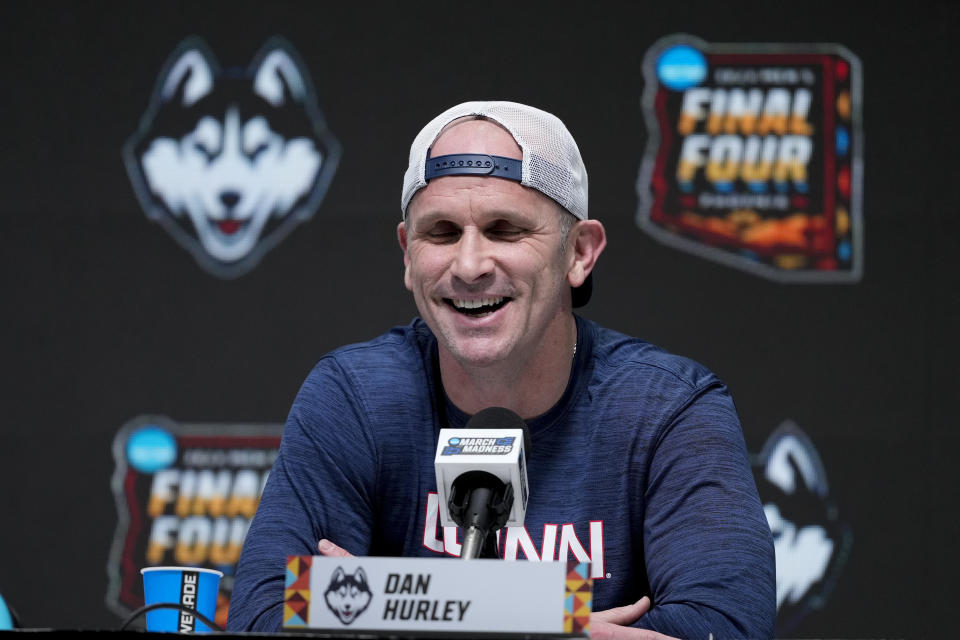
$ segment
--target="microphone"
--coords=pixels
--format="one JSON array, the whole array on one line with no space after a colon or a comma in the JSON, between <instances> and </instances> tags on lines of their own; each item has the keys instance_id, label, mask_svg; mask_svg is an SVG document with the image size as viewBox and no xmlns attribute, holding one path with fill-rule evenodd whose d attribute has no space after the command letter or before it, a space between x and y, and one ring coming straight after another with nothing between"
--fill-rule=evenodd
<instances>
[{"instance_id":1,"label":"microphone","mask_svg":"<svg viewBox=\"0 0 960 640\"><path fill-rule=\"evenodd\" d=\"M523 526L529 495L525 460L530 450L529 430L523 420L515 412L499 407L491 407L477 412L462 429L441 429L435 460L441 523L445 526L457 526L465 530L461 558L496 557L494 532L506 526Z\"/></svg>"}]
</instances>

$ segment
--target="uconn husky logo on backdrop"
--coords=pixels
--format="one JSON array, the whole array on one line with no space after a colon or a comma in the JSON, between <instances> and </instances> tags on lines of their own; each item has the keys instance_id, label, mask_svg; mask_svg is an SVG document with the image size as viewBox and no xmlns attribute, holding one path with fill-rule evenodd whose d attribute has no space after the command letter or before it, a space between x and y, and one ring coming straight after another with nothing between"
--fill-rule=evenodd
<instances>
[{"instance_id":1,"label":"uconn husky logo on backdrop","mask_svg":"<svg viewBox=\"0 0 960 640\"><path fill-rule=\"evenodd\" d=\"M826 472L817 450L806 434L793 421L785 421L768 438L760 454L754 458L754 472L758 489L774 539L776 559L777 635L790 633L811 611L825 607L849 555L852 542L852 531L840 517L837 507L830 498Z\"/></svg>"},{"instance_id":2,"label":"uconn husky logo on backdrop","mask_svg":"<svg viewBox=\"0 0 960 640\"><path fill-rule=\"evenodd\" d=\"M307 73L291 45L277 37L266 42L248 69L221 69L203 40L190 37L175 50L158 78L149 107L124 149L124 161L140 202L150 218L158 222L212 274L224 278L237 277L253 268L265 252L274 246L299 223L309 219L322 201L339 160L340 144L326 128Z\"/></svg>"}]
</instances>

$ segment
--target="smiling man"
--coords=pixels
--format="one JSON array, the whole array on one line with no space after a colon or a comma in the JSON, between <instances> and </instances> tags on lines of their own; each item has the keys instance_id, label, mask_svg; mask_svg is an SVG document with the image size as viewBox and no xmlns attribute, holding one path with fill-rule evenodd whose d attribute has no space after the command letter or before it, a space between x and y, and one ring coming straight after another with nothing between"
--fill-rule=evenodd
<instances>
[{"instance_id":1,"label":"smiling man","mask_svg":"<svg viewBox=\"0 0 960 640\"><path fill-rule=\"evenodd\" d=\"M406 287L412 292L421 317L370 342L345 347L325 356L308 376L290 412L280 452L244 546L229 616L230 629L275 630L281 626L284 557L320 552L326 555L457 556L461 547L453 532L438 530L433 456L440 427L462 427L472 414L492 405L509 408L527 420L533 443L528 468L531 491L525 526L501 534L499 554L507 560L590 560L594 579L593 637L651 638L664 636L761 638L772 636L775 608L772 540L753 481L736 412L724 384L702 366L579 317L571 311L590 300L592 270L607 241L602 224L588 217L586 172L575 141L559 119L541 110L510 102L473 102L452 107L429 123L413 141L401 199L403 218L397 231L404 258Z\"/></svg>"},{"instance_id":2,"label":"smiling man","mask_svg":"<svg viewBox=\"0 0 960 640\"><path fill-rule=\"evenodd\" d=\"M490 120L463 118L450 123L430 150L431 160L425 170L440 174L414 193L418 182L406 187L403 200L409 200L406 217L397 230L404 256L406 287L411 290L423 319L439 340L439 361L444 388L455 405L470 414L490 406L508 406L525 418L538 416L554 405L567 385L577 333L576 324L571 308L571 287L582 286L606 242L602 224L587 219L574 226L575 218L555 201L513 179L459 173L461 162L494 163L517 160L514 173L521 174L522 149L507 130ZM443 168L444 157L458 166ZM578 176L586 193L586 174Z\"/></svg>"}]
</instances>

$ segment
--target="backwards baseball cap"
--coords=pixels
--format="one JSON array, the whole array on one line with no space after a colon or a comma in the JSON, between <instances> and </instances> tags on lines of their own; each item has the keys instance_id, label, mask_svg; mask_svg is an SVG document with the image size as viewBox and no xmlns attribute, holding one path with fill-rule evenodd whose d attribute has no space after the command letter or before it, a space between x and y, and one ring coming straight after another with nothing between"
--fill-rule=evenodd
<instances>
[{"instance_id":1,"label":"backwards baseball cap","mask_svg":"<svg viewBox=\"0 0 960 640\"><path fill-rule=\"evenodd\" d=\"M559 118L542 110L518 103L501 101L473 101L454 106L433 119L417 135L410 149L409 164L404 176L401 207L404 219L413 196L433 178L454 175L490 176L515 180L546 195L579 220L588 219L588 185L587 174L577 145L569 131ZM447 126L460 118L475 118L493 121L508 131L522 150L522 160L486 154L468 153L430 157L431 147ZM574 307L584 306L589 300L592 290L592 272L581 286L572 289Z\"/></svg>"}]
</instances>

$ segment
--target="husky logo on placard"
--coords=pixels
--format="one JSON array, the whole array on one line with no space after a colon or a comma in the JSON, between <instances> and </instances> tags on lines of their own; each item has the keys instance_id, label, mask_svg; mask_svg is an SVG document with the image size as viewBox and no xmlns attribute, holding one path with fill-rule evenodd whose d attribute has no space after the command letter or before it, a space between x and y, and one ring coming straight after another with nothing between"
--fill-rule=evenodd
<instances>
[{"instance_id":1,"label":"husky logo on placard","mask_svg":"<svg viewBox=\"0 0 960 640\"><path fill-rule=\"evenodd\" d=\"M253 268L267 250L273 247L298 224L309 219L321 203L339 160L340 144L327 129L307 73L291 45L279 38L270 39L255 57L249 69L221 69L203 40L190 37L177 48L161 72L148 108L137 130L124 147L124 158L134 189L149 218L158 222L212 274L225 278L237 277Z\"/></svg>"},{"instance_id":2,"label":"husky logo on placard","mask_svg":"<svg viewBox=\"0 0 960 640\"><path fill-rule=\"evenodd\" d=\"M642 108L649 136L637 185L638 201L637 225L664 244L780 282L847 283L860 281L863 269L861 79L861 62L848 50L836 44L712 44L688 35L673 35L656 42L645 55Z\"/></svg>"},{"instance_id":3,"label":"husky logo on placard","mask_svg":"<svg viewBox=\"0 0 960 640\"><path fill-rule=\"evenodd\" d=\"M372 593L369 587L365 572L359 566L353 574L346 574L342 567L338 567L332 576L324 595L327 606L343 624L348 625L354 621L368 606L372 598Z\"/></svg>"},{"instance_id":4,"label":"husky logo on placard","mask_svg":"<svg viewBox=\"0 0 960 640\"><path fill-rule=\"evenodd\" d=\"M826 473L817 451L804 432L792 422L786 421L768 438L754 465L754 474L767 519L773 535L776 555L777 635L787 633L811 610L823 608L850 552L852 533L839 519L836 507L830 502Z\"/></svg>"}]
</instances>

